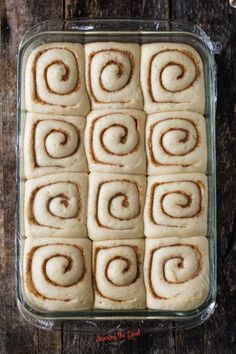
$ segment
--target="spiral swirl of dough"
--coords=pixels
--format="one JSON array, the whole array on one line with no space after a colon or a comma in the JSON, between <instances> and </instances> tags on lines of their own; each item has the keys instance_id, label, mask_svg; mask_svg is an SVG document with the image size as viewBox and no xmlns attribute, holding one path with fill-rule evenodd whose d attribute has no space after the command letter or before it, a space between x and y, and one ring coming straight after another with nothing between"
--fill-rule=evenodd
<instances>
[{"instance_id":1,"label":"spiral swirl of dough","mask_svg":"<svg viewBox=\"0 0 236 354\"><path fill-rule=\"evenodd\" d=\"M163 247L153 252L150 268L150 283L152 284L152 288L156 297L165 298L178 296L182 284L184 284L198 275L201 267L200 257L199 253L197 249L190 245L175 245L173 246Z\"/></svg>"},{"instance_id":2,"label":"spiral swirl of dough","mask_svg":"<svg viewBox=\"0 0 236 354\"><path fill-rule=\"evenodd\" d=\"M146 128L146 142L148 162L148 175L154 175L169 174L185 172L205 172L207 165L207 151L206 122L203 116L195 112L179 111L171 112L158 113L150 115L148 117Z\"/></svg>"},{"instance_id":3,"label":"spiral swirl of dough","mask_svg":"<svg viewBox=\"0 0 236 354\"><path fill-rule=\"evenodd\" d=\"M57 229L70 228L77 224L78 220L80 217L81 208L80 199L80 195L78 187L76 184L70 181L61 181L42 186L37 189L32 195L31 200L31 212L30 219L34 220L35 224L39 225L53 228Z\"/></svg>"},{"instance_id":4,"label":"spiral swirl of dough","mask_svg":"<svg viewBox=\"0 0 236 354\"><path fill-rule=\"evenodd\" d=\"M148 175L154 175L169 174L185 172L205 172L207 165L207 152L206 125L205 118L197 113L184 111L158 113L148 116L146 128L146 143L148 163Z\"/></svg>"},{"instance_id":5,"label":"spiral swirl of dough","mask_svg":"<svg viewBox=\"0 0 236 354\"><path fill-rule=\"evenodd\" d=\"M83 252L78 246L69 244L46 244L34 247L32 249L27 258L26 269L26 283L28 288L34 296L39 297L44 300L50 300L71 301L75 299L77 295L76 289L77 285L83 278L86 272L85 263Z\"/></svg>"},{"instance_id":6,"label":"spiral swirl of dough","mask_svg":"<svg viewBox=\"0 0 236 354\"><path fill-rule=\"evenodd\" d=\"M139 264L137 252L134 246L123 245L110 247L103 247L96 249L95 260L95 270L96 284L95 284L97 292L104 298L115 301L131 301L132 299L133 288L136 281L139 276Z\"/></svg>"},{"instance_id":7,"label":"spiral swirl of dough","mask_svg":"<svg viewBox=\"0 0 236 354\"><path fill-rule=\"evenodd\" d=\"M185 173L183 174L177 174L154 176L148 177L148 186L144 214L144 232L147 237L172 237L177 236L181 237L202 236L207 236L208 202L208 188L206 175L199 173Z\"/></svg>"},{"instance_id":8,"label":"spiral swirl of dough","mask_svg":"<svg viewBox=\"0 0 236 354\"><path fill-rule=\"evenodd\" d=\"M43 237L85 237L87 234L86 220L87 204L87 175L83 173L66 172L62 173L57 173L36 178L26 181L25 186L25 210L24 227L25 236L34 238Z\"/></svg>"},{"instance_id":9,"label":"spiral swirl of dough","mask_svg":"<svg viewBox=\"0 0 236 354\"><path fill-rule=\"evenodd\" d=\"M99 187L97 192L96 211L96 218L98 223L101 227L106 228L113 230L126 230L133 229L137 222L137 218L140 216L141 210L140 194L138 185L134 181L124 180L111 180L106 182L102 182Z\"/></svg>"},{"instance_id":10,"label":"spiral swirl of dough","mask_svg":"<svg viewBox=\"0 0 236 354\"><path fill-rule=\"evenodd\" d=\"M195 237L182 239L175 237L169 238L146 240L145 262L145 281L147 292L147 303L149 308L168 310L188 310L200 305L206 298L209 291L209 271L208 248L208 240L204 237Z\"/></svg>"},{"instance_id":11,"label":"spiral swirl of dough","mask_svg":"<svg viewBox=\"0 0 236 354\"><path fill-rule=\"evenodd\" d=\"M177 49L167 49L160 52L153 56L150 65L150 69L148 81L149 83L149 88L152 98L154 102L160 102L159 93L159 88L160 88L168 93L179 93L191 87L197 79L199 75L199 68L197 63L195 59L191 53L186 51L182 51Z\"/></svg>"},{"instance_id":12,"label":"spiral swirl of dough","mask_svg":"<svg viewBox=\"0 0 236 354\"><path fill-rule=\"evenodd\" d=\"M75 99L80 88L80 77L78 65L75 55L71 50L64 48L49 48L37 54L34 65L35 69L35 94L38 100L45 103L53 105L58 105L58 101L62 105L68 106L70 105L74 105Z\"/></svg>"},{"instance_id":13,"label":"spiral swirl of dough","mask_svg":"<svg viewBox=\"0 0 236 354\"><path fill-rule=\"evenodd\" d=\"M79 117L56 115L49 114L45 115L37 113L27 113L24 138L24 165L25 175L27 179L35 178L40 176L53 174L57 172L87 172L87 164L84 149L84 138L85 118Z\"/></svg>"},{"instance_id":14,"label":"spiral swirl of dough","mask_svg":"<svg viewBox=\"0 0 236 354\"><path fill-rule=\"evenodd\" d=\"M34 132L35 136L35 146L36 164L40 166L45 166L45 156L50 158L50 162L51 164L51 159L55 159L53 164L57 165L58 164L57 160L60 159L59 164L63 164L67 163L68 158L75 154L78 150L80 142L79 132L76 127L71 123L54 120L46 120L44 121L40 121L36 124Z\"/></svg>"},{"instance_id":15,"label":"spiral swirl of dough","mask_svg":"<svg viewBox=\"0 0 236 354\"><path fill-rule=\"evenodd\" d=\"M89 43L85 45L86 67L86 81L88 92L90 96L93 109L104 108L134 108L141 109L143 104L142 94L140 84L140 45L133 43L103 42L98 42L96 43Z\"/></svg>"},{"instance_id":16,"label":"spiral swirl of dough","mask_svg":"<svg viewBox=\"0 0 236 354\"><path fill-rule=\"evenodd\" d=\"M185 111L197 112L203 115L205 108L205 95L204 70L202 60L200 55L192 46L178 43L152 43L142 45L141 70L141 84L143 89L144 101L144 110L149 114L158 112Z\"/></svg>"},{"instance_id":17,"label":"spiral swirl of dough","mask_svg":"<svg viewBox=\"0 0 236 354\"><path fill-rule=\"evenodd\" d=\"M46 43L36 47L29 55L26 63L24 84L25 86L25 107L27 111L31 112L72 115L85 115L89 112L90 106L85 86L85 76L84 67L85 63L84 56L84 49L82 45L78 43L58 42L53 43Z\"/></svg>"},{"instance_id":18,"label":"spiral swirl of dough","mask_svg":"<svg viewBox=\"0 0 236 354\"><path fill-rule=\"evenodd\" d=\"M133 73L133 61L131 53L123 50L115 49L106 49L94 52L90 58L89 75L89 79L90 89L93 97L95 101L100 102L110 102L114 101L114 92L116 97L115 100L120 99L122 103L123 101L126 102L126 98L123 94L122 90L126 88L130 81L132 77Z\"/></svg>"},{"instance_id":19,"label":"spiral swirl of dough","mask_svg":"<svg viewBox=\"0 0 236 354\"><path fill-rule=\"evenodd\" d=\"M196 157L194 160L194 152L197 148L200 140L199 133L197 129L195 124L190 120L183 118L171 118L163 120L154 123L150 128L150 134L148 138L148 147L150 155L151 162L158 166L159 165L179 165L187 167L197 162Z\"/></svg>"},{"instance_id":20,"label":"spiral swirl of dough","mask_svg":"<svg viewBox=\"0 0 236 354\"><path fill-rule=\"evenodd\" d=\"M91 149L92 157L95 162L107 165L114 165L123 167L126 159L129 155L137 151L140 145L140 137L137 124L135 117L129 116L126 114L112 113L97 118L91 126Z\"/></svg>"},{"instance_id":21,"label":"spiral swirl of dough","mask_svg":"<svg viewBox=\"0 0 236 354\"><path fill-rule=\"evenodd\" d=\"M184 227L190 222L192 218L197 217L201 213L202 205L202 197L201 188L200 184L196 181L182 180L172 181L155 184L153 185L151 193L151 218L155 224L159 225L175 227Z\"/></svg>"}]
</instances>

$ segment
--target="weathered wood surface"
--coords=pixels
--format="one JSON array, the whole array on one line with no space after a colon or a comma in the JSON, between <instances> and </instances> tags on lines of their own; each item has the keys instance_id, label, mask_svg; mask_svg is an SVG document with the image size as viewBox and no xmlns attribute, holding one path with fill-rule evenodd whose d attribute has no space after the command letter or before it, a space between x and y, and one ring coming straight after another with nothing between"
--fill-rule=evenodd
<instances>
[{"instance_id":1,"label":"weathered wood surface","mask_svg":"<svg viewBox=\"0 0 236 354\"><path fill-rule=\"evenodd\" d=\"M0 133L0 165L1 169L0 182L1 197L0 232L0 354L36 354L115 353L156 353L170 354L174 353L209 354L233 353L235 342L235 326L233 322L235 315L235 251L236 221L235 211L236 179L235 163L236 137L235 123L236 119L236 10L230 7L227 0L194 0L190 1L174 0L90 0L67 0L63 1L57 0L0 0L1 28L0 94ZM217 182L218 206L218 306L213 316L201 326L187 331L173 331L156 334L145 334L133 341L127 341L119 346L96 343L93 335L80 335L64 331L63 333L47 332L31 327L20 317L16 306L15 293L14 242L15 185L15 144L16 140L15 123L16 91L16 55L18 45L24 32L34 24L45 19L59 19L66 16L67 18L86 17L154 17L161 19L170 18L191 21L201 25L211 36L213 40L221 41L223 48L222 53L216 57L218 68L217 148L217 161L218 177Z\"/></svg>"}]
</instances>

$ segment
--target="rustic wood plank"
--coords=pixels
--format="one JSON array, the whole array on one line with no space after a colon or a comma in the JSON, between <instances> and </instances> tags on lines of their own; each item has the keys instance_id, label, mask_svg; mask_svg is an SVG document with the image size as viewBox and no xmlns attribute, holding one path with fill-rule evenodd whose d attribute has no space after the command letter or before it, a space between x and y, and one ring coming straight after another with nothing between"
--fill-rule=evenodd
<instances>
[{"instance_id":1,"label":"rustic wood plank","mask_svg":"<svg viewBox=\"0 0 236 354\"><path fill-rule=\"evenodd\" d=\"M82 354L87 354L91 353L91 347L93 354L97 354L101 353L106 354L118 354L122 353L131 354L133 353L138 354L142 354L146 353L151 354L159 353L164 354L175 354L175 338L173 333L168 331L154 334L144 334L139 337L135 338L131 340L124 340L104 342L98 343L94 334L89 334L79 335L75 333L64 333L63 338L63 347L62 354L75 354L75 349L80 350Z\"/></svg>"},{"instance_id":2,"label":"rustic wood plank","mask_svg":"<svg viewBox=\"0 0 236 354\"><path fill-rule=\"evenodd\" d=\"M3 249L4 251L4 235L3 212L4 201L3 190L3 170L4 169L0 168L0 197L1 195L0 202L0 304L3 304L3 300L5 296L4 285L5 263L5 259ZM6 321L5 311L0 311L0 353L5 353L6 351L5 343L6 331L3 325ZM2 117L3 106L4 102L3 97L3 90L0 90L0 118ZM4 144L0 143L0 166L3 167L3 145ZM0 55L0 76L3 71L3 62ZM2 135L3 129L2 124L2 119L0 119L0 138ZM2 29L2 19L0 16L0 26ZM0 43L2 43L2 36L0 37ZM1 11L1 6L0 9Z\"/></svg>"},{"instance_id":3,"label":"rustic wood plank","mask_svg":"<svg viewBox=\"0 0 236 354\"><path fill-rule=\"evenodd\" d=\"M5 264L4 254L1 250L5 249L4 248L4 241L3 234L4 236L3 221L3 206L4 202L3 193L3 177L2 170L1 168L0 175L0 193L1 197L0 201L0 303L3 304L3 300L5 296L4 286L4 282ZM5 353L6 351L5 344L6 333L5 326L3 325L6 321L5 311L0 311L0 353ZM0 166L4 165L3 164L3 151L2 144L0 144ZM2 97L2 93L0 96L0 105L1 109L0 111L1 113L3 102L1 95ZM2 122L0 119L0 136L2 136ZM0 72L2 68L1 62L0 63Z\"/></svg>"},{"instance_id":4,"label":"rustic wood plank","mask_svg":"<svg viewBox=\"0 0 236 354\"><path fill-rule=\"evenodd\" d=\"M128 18L143 17L155 17L161 19L167 19L169 16L169 0L122 0L124 1L117 0L113 0L109 1L105 0L94 0L88 1L82 0L65 0L65 17L68 19L72 19L80 17L98 17L102 18L113 17L124 17Z\"/></svg>"},{"instance_id":5,"label":"rustic wood plank","mask_svg":"<svg viewBox=\"0 0 236 354\"><path fill-rule=\"evenodd\" d=\"M16 307L15 282L15 272L14 259L15 253L14 240L15 208L15 161L16 125L15 120L16 98L16 56L19 43L25 31L38 22L52 17L54 18L62 16L62 7L60 7L60 0L34 1L18 0L16 4L15 0L0 1L1 27L1 68L0 73L1 99L1 114L2 120L1 148L2 164L0 185L4 203L4 212L2 221L4 229L4 235L0 236L1 260L0 277L1 275L0 292L1 313L0 324L0 340L4 347L0 349L0 354L19 354L48 353L55 354L61 352L61 337L60 333L46 333L30 326L21 317Z\"/></svg>"}]
</instances>

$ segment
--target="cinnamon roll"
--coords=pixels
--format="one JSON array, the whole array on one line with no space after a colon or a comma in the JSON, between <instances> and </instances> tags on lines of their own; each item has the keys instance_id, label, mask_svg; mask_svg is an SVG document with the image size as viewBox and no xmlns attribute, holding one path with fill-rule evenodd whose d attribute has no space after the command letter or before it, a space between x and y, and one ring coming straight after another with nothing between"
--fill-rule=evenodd
<instances>
[{"instance_id":1,"label":"cinnamon roll","mask_svg":"<svg viewBox=\"0 0 236 354\"><path fill-rule=\"evenodd\" d=\"M143 267L144 245L144 240L115 240L111 241L103 241L93 242L93 267L94 289L95 293L94 298L94 308L101 309L140 309L145 308L145 292L143 278Z\"/></svg>"},{"instance_id":2,"label":"cinnamon roll","mask_svg":"<svg viewBox=\"0 0 236 354\"><path fill-rule=\"evenodd\" d=\"M107 109L93 111L88 115L85 133L85 148L90 171L95 172L123 173L140 174L146 174L146 160L144 142L145 113L141 111L129 109Z\"/></svg>"},{"instance_id":3,"label":"cinnamon roll","mask_svg":"<svg viewBox=\"0 0 236 354\"><path fill-rule=\"evenodd\" d=\"M25 236L28 237L87 237L86 221L87 203L87 175L82 173L59 173L61 174L48 175L30 180L26 181L25 186Z\"/></svg>"},{"instance_id":4,"label":"cinnamon roll","mask_svg":"<svg viewBox=\"0 0 236 354\"><path fill-rule=\"evenodd\" d=\"M145 176L111 174L91 173L89 176L89 187L88 210L88 218L87 222L89 237L94 240L137 238L143 238L143 209L145 196L146 180Z\"/></svg>"},{"instance_id":5,"label":"cinnamon roll","mask_svg":"<svg viewBox=\"0 0 236 354\"><path fill-rule=\"evenodd\" d=\"M207 177L199 173L186 173L173 175L153 176L148 178L148 183L144 213L144 232L146 237L160 237L177 236L181 237L202 236L207 236L207 208L208 196Z\"/></svg>"},{"instance_id":6,"label":"cinnamon roll","mask_svg":"<svg viewBox=\"0 0 236 354\"><path fill-rule=\"evenodd\" d=\"M132 43L98 42L100 43L91 43L85 45L86 68L86 79L87 89L90 96L92 107L93 109L106 108L137 108L141 109L143 104L142 100L142 96L139 78L140 66L140 45Z\"/></svg>"},{"instance_id":7,"label":"cinnamon roll","mask_svg":"<svg viewBox=\"0 0 236 354\"><path fill-rule=\"evenodd\" d=\"M32 178L54 173L59 172L87 172L87 165L84 150L84 138L85 118L81 117L56 115L28 113L26 119L24 145L24 165L26 178Z\"/></svg>"},{"instance_id":8,"label":"cinnamon roll","mask_svg":"<svg viewBox=\"0 0 236 354\"><path fill-rule=\"evenodd\" d=\"M34 308L41 310L52 311L82 310L92 308L93 302L93 293L91 281L91 242L87 239L80 239L46 238L44 239L26 239L24 246L24 269L23 273L24 281L24 288L27 302Z\"/></svg>"},{"instance_id":9,"label":"cinnamon roll","mask_svg":"<svg viewBox=\"0 0 236 354\"><path fill-rule=\"evenodd\" d=\"M148 160L148 174L153 175L168 174L190 172L206 172L207 158L206 127L205 118L197 113L184 111L177 111L175 112L168 112L158 113L148 116L146 128L146 148Z\"/></svg>"},{"instance_id":10,"label":"cinnamon roll","mask_svg":"<svg viewBox=\"0 0 236 354\"><path fill-rule=\"evenodd\" d=\"M84 70L84 50L82 45L77 43L47 43L38 47L30 54L26 65L25 80L25 101L26 109L31 112L79 115L86 115L90 107L88 98L85 87Z\"/></svg>"},{"instance_id":11,"label":"cinnamon roll","mask_svg":"<svg viewBox=\"0 0 236 354\"><path fill-rule=\"evenodd\" d=\"M141 52L141 82L144 98L144 109L148 114L161 111L184 110L197 112L203 114L205 107L205 92L203 66L202 61L198 53L189 45L177 43L153 43L142 45Z\"/></svg>"},{"instance_id":12,"label":"cinnamon roll","mask_svg":"<svg viewBox=\"0 0 236 354\"><path fill-rule=\"evenodd\" d=\"M201 305L207 298L209 291L209 267L208 242L205 237L195 237L186 239L174 237L173 238L157 239L146 239L145 249L144 274L147 298L147 306L149 309L181 311L191 310Z\"/></svg>"}]
</instances>

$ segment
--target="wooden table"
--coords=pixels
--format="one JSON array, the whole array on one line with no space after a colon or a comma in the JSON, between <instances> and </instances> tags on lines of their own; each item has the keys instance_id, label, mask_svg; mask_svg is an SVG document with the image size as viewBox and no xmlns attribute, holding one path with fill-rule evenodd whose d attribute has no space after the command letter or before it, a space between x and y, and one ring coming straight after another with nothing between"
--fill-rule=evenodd
<instances>
[{"instance_id":1,"label":"wooden table","mask_svg":"<svg viewBox=\"0 0 236 354\"><path fill-rule=\"evenodd\" d=\"M0 216L0 308L0 354L29 354L40 353L44 354L107 353L176 353L183 354L188 353L211 354L232 353L235 339L233 290L235 292L235 278L232 273L235 269L235 255L236 217L235 211L236 179L235 164L236 132L235 128L236 108L236 10L230 7L227 0L171 0L93 0L89 1L59 0L32 1L20 0L0 0L1 26L0 98L1 110L1 124L0 156L1 176L0 180L1 196L1 205L4 209ZM16 306L15 291L14 238L15 190L15 154L16 132L15 114L16 102L16 56L19 43L24 32L33 25L46 19L56 19L82 17L110 17L124 16L133 18L138 17L164 19L170 18L191 21L198 24L211 35L212 39L221 42L223 47L221 54L216 56L218 67L217 151L217 160L218 178L217 182L218 204L218 287L217 308L213 316L201 326L187 331L172 331L155 334L145 334L135 340L126 342L118 346L96 343L94 335L81 335L65 332L59 333L44 331L31 327L20 317Z\"/></svg>"}]
</instances>

